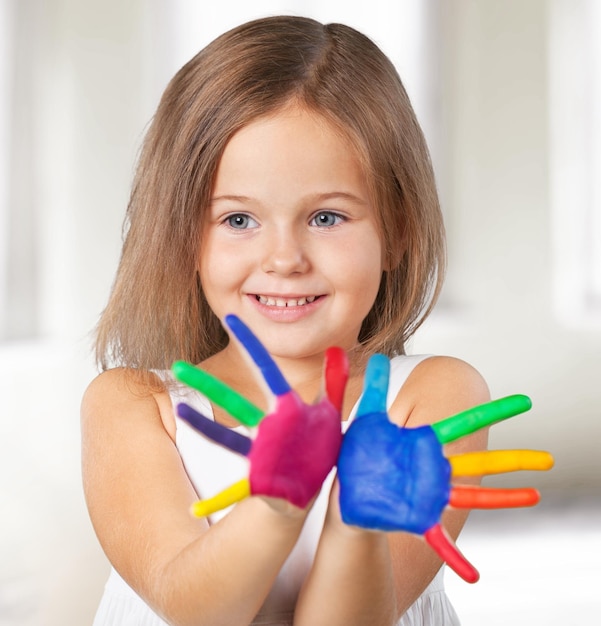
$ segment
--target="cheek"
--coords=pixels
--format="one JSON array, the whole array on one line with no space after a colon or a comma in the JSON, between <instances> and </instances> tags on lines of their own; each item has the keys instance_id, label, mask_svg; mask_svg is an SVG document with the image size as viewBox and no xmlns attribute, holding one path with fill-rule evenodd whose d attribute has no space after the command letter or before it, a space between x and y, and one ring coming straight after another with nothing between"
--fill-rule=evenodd
<instances>
[{"instance_id":1,"label":"cheek","mask_svg":"<svg viewBox=\"0 0 601 626\"><path fill-rule=\"evenodd\" d=\"M354 297L358 306L365 310L366 315L371 308L379 290L383 269L380 241L372 242L368 245L364 242L360 242L352 249L339 256L336 263L337 271L346 291Z\"/></svg>"},{"instance_id":2,"label":"cheek","mask_svg":"<svg viewBox=\"0 0 601 626\"><path fill-rule=\"evenodd\" d=\"M363 314L364 318L368 314L375 302L380 286L383 274L381 264L379 263L373 265L368 271L367 268L362 278L363 287L359 295L360 301L362 302Z\"/></svg>"},{"instance_id":3,"label":"cheek","mask_svg":"<svg viewBox=\"0 0 601 626\"><path fill-rule=\"evenodd\" d=\"M376 285L376 291L379 284L379 279L383 270L383 247L378 236L374 233L369 237L358 239L354 244L346 258L352 263L352 270L366 282L375 281Z\"/></svg>"},{"instance_id":4,"label":"cheek","mask_svg":"<svg viewBox=\"0 0 601 626\"><path fill-rule=\"evenodd\" d=\"M215 246L211 240L207 240L204 245L199 256L198 269L202 288L206 298L213 309L215 295L225 288L232 275L231 269L228 265L232 264L231 260L219 253L219 246Z\"/></svg>"},{"instance_id":5,"label":"cheek","mask_svg":"<svg viewBox=\"0 0 601 626\"><path fill-rule=\"evenodd\" d=\"M204 242L199 257L199 271L202 283L213 284L221 284L226 283L228 279L232 277L236 270L240 265L240 255L234 253L226 246L214 237L208 236Z\"/></svg>"}]
</instances>

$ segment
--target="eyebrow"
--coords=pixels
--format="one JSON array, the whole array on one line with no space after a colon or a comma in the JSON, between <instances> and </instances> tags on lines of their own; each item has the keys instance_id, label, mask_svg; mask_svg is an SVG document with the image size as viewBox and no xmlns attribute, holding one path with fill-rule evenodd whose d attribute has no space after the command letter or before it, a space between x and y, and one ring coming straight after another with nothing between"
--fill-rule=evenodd
<instances>
[{"instance_id":1,"label":"eyebrow","mask_svg":"<svg viewBox=\"0 0 601 626\"><path fill-rule=\"evenodd\" d=\"M224 200L241 202L242 203L251 201L250 197L238 195L225 194L218 196L214 196L210 198L211 203Z\"/></svg>"},{"instance_id":2,"label":"eyebrow","mask_svg":"<svg viewBox=\"0 0 601 626\"><path fill-rule=\"evenodd\" d=\"M364 205L368 204L368 201L359 197L354 194L342 191L332 191L334 192L318 193L310 195L305 198L314 201L326 201L332 199L345 199L357 204ZM253 202L253 198L243 195L227 194L217 196L213 196L210 200L211 203L222 201L233 201L243 203Z\"/></svg>"}]
</instances>

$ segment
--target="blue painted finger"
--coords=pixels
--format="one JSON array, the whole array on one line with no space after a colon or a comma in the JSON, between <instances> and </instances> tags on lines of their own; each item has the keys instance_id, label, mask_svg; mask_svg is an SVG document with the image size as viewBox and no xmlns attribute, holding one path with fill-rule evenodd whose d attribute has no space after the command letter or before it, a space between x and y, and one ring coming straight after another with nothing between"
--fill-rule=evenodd
<instances>
[{"instance_id":1,"label":"blue painted finger","mask_svg":"<svg viewBox=\"0 0 601 626\"><path fill-rule=\"evenodd\" d=\"M263 345L247 326L235 315L230 314L226 316L225 320L228 326L235 336L242 344L259 369L266 383L274 395L279 396L286 394L292 389Z\"/></svg>"},{"instance_id":2,"label":"blue painted finger","mask_svg":"<svg viewBox=\"0 0 601 626\"><path fill-rule=\"evenodd\" d=\"M386 413L386 407L390 367L389 358L382 354L375 354L370 359L368 363L365 375L364 389L356 417L376 413Z\"/></svg>"}]
</instances>

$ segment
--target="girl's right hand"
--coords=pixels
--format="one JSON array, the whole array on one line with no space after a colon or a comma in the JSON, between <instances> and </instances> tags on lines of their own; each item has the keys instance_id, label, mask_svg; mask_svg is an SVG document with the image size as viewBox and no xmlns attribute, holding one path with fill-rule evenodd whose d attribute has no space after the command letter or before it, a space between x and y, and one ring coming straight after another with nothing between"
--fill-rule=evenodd
<instances>
[{"instance_id":1,"label":"girl's right hand","mask_svg":"<svg viewBox=\"0 0 601 626\"><path fill-rule=\"evenodd\" d=\"M516 395L485 403L434 424L411 428L401 427L391 422L386 411L386 402L389 374L389 359L383 355L374 355L369 362L365 378L365 388L356 418L345 434L338 463L341 514L344 522L361 528L384 531L404 531L422 536L446 563L468 582L478 581L478 572L458 551L441 525L442 514L448 506L455 508L498 508L535 505L540 497L535 489L487 489L476 486L453 486L450 478L513 471L519 469L546 470L553 466L553 458L546 452L526 450L477 452L446 458L443 445L530 409L531 403L527 396Z\"/></svg>"}]
</instances>

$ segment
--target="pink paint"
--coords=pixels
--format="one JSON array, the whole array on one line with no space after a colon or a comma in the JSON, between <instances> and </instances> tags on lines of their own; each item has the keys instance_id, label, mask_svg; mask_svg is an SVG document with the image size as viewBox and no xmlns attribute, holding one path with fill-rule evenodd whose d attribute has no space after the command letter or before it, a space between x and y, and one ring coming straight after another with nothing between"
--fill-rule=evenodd
<instances>
[{"instance_id":1,"label":"pink paint","mask_svg":"<svg viewBox=\"0 0 601 626\"><path fill-rule=\"evenodd\" d=\"M264 418L258 426L258 433L248 457L250 461L250 473L249 478L252 494L283 498L303 509L318 492L337 459L342 439L340 414L328 400L324 399L314 405L305 405L293 390L278 397L275 410Z\"/></svg>"}]
</instances>

